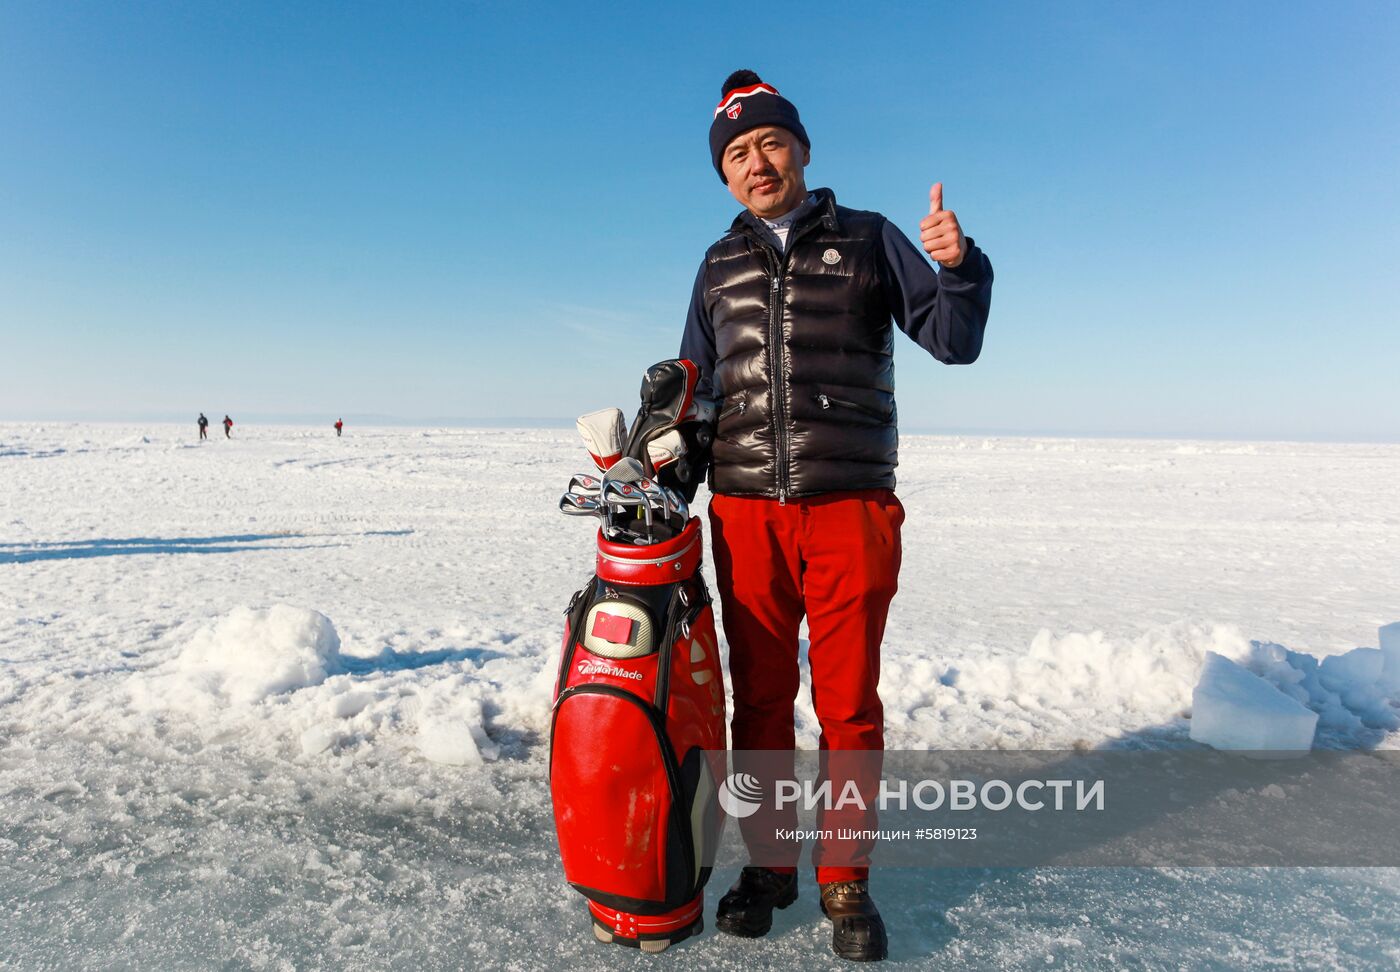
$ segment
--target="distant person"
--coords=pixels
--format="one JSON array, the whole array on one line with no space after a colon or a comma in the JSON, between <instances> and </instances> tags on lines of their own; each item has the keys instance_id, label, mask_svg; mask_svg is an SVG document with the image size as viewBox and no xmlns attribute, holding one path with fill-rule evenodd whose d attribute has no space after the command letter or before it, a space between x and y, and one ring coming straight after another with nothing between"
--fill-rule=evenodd
<instances>
[{"instance_id":1,"label":"distant person","mask_svg":"<svg viewBox=\"0 0 1400 972\"><path fill-rule=\"evenodd\" d=\"M197 421L200 440L207 440L207 431L209 422L206 416L201 412Z\"/></svg>"},{"instance_id":2,"label":"distant person","mask_svg":"<svg viewBox=\"0 0 1400 972\"><path fill-rule=\"evenodd\" d=\"M231 438L231 429L234 423L227 413L223 421L226 438Z\"/></svg>"},{"instance_id":3,"label":"distant person","mask_svg":"<svg viewBox=\"0 0 1400 972\"><path fill-rule=\"evenodd\" d=\"M337 437L341 437L343 428L343 420L338 418L336 423L334 425Z\"/></svg>"}]
</instances>

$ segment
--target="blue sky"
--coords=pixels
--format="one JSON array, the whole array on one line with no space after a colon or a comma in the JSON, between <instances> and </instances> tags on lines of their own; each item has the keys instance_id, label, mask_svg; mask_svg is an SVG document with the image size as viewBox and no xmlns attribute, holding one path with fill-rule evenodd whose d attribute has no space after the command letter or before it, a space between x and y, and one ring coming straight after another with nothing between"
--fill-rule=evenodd
<instances>
[{"instance_id":1,"label":"blue sky","mask_svg":"<svg viewBox=\"0 0 1400 972\"><path fill-rule=\"evenodd\" d=\"M247 417L562 418L615 403L631 414L642 369L674 354L700 254L727 226L737 207L710 168L705 134L721 81L733 68L752 67L797 104L814 143L808 185L832 187L843 204L882 211L913 236L934 180L998 272L984 358L969 369L940 366L901 337L896 353L901 420L906 429L1400 441L1400 6L1393 4L703 4L668 13L663 5L100 4L0 2L0 24L0 418L188 418L198 411Z\"/></svg>"}]
</instances>

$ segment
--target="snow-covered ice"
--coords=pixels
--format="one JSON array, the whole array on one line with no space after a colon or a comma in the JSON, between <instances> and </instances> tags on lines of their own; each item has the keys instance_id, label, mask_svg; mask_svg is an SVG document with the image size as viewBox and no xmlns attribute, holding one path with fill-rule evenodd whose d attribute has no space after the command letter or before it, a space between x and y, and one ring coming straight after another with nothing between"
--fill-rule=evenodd
<instances>
[{"instance_id":1,"label":"snow-covered ice","mask_svg":"<svg viewBox=\"0 0 1400 972\"><path fill-rule=\"evenodd\" d=\"M1318 720L1317 713L1280 691L1264 679L1219 654L1208 651L1199 681L1193 692L1190 725L1190 738L1218 749L1280 752L1284 751L1305 752L1310 749Z\"/></svg>"},{"instance_id":2,"label":"snow-covered ice","mask_svg":"<svg viewBox=\"0 0 1400 972\"><path fill-rule=\"evenodd\" d=\"M356 429L236 428L234 439L196 443L193 428L96 426L0 423L0 966L22 968L613 968L649 960L591 940L580 898L561 881L544 782L549 692L567 598L591 570L591 529L554 511L558 492L588 462L572 430ZM904 567L885 642L882 685L891 748L1190 748L1191 697L1209 651L1233 661L1318 715L1315 746L1398 748L1396 636L1375 633L1400 613L1400 493L1400 446L904 436L899 491L907 510ZM1395 968L1400 961L1400 875L1391 869L884 870L872 882L892 929L895 964L945 968L1300 967ZM806 873L800 899L761 944L705 935L660 958L673 968L836 967ZM801 743L815 745L817 726L804 688L798 714ZM734 874L720 871L709 886L709 908Z\"/></svg>"}]
</instances>

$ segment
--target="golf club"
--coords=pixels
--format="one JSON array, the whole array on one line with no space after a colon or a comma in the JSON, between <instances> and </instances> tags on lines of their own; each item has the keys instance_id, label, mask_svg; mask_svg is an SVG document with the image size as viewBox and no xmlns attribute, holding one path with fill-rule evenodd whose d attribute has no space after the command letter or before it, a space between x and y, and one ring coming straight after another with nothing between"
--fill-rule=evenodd
<instances>
[{"instance_id":1,"label":"golf club","mask_svg":"<svg viewBox=\"0 0 1400 972\"><path fill-rule=\"evenodd\" d=\"M568 488L570 492L595 495L601 490L601 481L598 477L585 473L576 473L571 477Z\"/></svg>"}]
</instances>

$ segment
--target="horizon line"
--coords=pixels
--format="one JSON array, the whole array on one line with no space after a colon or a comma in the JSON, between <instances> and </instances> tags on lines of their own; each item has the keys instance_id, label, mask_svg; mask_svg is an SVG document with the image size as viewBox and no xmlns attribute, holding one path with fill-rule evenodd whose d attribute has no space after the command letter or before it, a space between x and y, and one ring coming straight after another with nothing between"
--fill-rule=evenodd
<instances>
[{"instance_id":1,"label":"horizon line","mask_svg":"<svg viewBox=\"0 0 1400 972\"><path fill-rule=\"evenodd\" d=\"M1220 432L1152 432L1121 430L1079 430L996 427L925 426L901 426L900 434L963 437L1077 439L1125 439L1132 440L1385 445L1400 445L1400 433L1391 438L1369 438L1338 436L1327 438L1274 434L1250 437ZM367 428L391 428L574 429L576 420L560 417L511 416L495 418L458 416L410 418L372 413L346 413L328 418L285 413L252 413L234 426L246 428L250 424L311 428L332 426L336 418ZM124 418L75 416L18 417L0 416L0 425L47 423L74 425L130 426L145 423L176 426L193 425L193 420L174 419L163 414Z\"/></svg>"}]
</instances>

